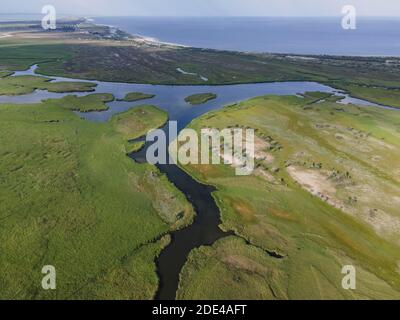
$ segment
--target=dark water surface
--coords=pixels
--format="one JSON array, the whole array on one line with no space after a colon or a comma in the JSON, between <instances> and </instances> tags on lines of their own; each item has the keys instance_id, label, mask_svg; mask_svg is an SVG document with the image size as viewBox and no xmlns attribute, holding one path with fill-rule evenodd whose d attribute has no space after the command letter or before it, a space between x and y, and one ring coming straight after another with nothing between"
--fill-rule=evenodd
<instances>
[{"instance_id":1,"label":"dark water surface","mask_svg":"<svg viewBox=\"0 0 400 320\"><path fill-rule=\"evenodd\" d=\"M115 101L108 104L110 109L104 112L76 113L90 121L108 121L113 114L122 112L134 106L149 103L160 107L168 112L170 119L178 121L178 130L184 129L190 121L211 110L219 109L225 105L254 97L268 94L283 95L293 95L310 91L317 91L337 93L333 88L313 82L287 82L221 86L167 86L100 82L94 81L97 85L95 93L111 93L117 98L123 98L127 93L136 91L155 94L156 98L132 103ZM172 233L172 242L167 248L163 250L156 262L160 281L160 285L157 295L157 299L174 299L179 282L179 275L190 251L204 245L211 245L217 240L228 235L219 228L220 220L220 212L211 194L215 188L200 183L193 179L176 165L171 164L167 165L157 165L161 172L166 174L170 181L185 194L186 198L192 203L197 215L193 224L186 228ZM48 98L59 98L69 94L51 93L42 90L38 90L31 94L19 96L0 96L0 103L36 103ZM193 93L212 92L218 95L217 99L198 106L191 106L184 101L185 97ZM146 162L146 146L139 152L130 156L138 162ZM376 106L375 104L346 96L344 103L355 102L362 105ZM28 70L15 73L15 75L35 74L36 65ZM52 77L56 81L83 81L68 78ZM85 95L88 93L77 93L77 95Z\"/></svg>"},{"instance_id":2,"label":"dark water surface","mask_svg":"<svg viewBox=\"0 0 400 320\"><path fill-rule=\"evenodd\" d=\"M156 262L160 283L156 298L162 300L174 300L178 288L180 272L185 263L190 252L195 248L206 245L211 245L216 241L230 234L222 231L219 227L220 222L221 223L219 210L211 194L215 189L211 186L203 185L195 180L176 165L171 164L167 165L157 165L160 171L166 174L169 179L177 188L183 192L188 200L193 206L197 214L194 223L184 229L171 233L172 241L170 245L162 251ZM139 152L131 155L134 160L140 163L146 162L146 147Z\"/></svg>"}]
</instances>

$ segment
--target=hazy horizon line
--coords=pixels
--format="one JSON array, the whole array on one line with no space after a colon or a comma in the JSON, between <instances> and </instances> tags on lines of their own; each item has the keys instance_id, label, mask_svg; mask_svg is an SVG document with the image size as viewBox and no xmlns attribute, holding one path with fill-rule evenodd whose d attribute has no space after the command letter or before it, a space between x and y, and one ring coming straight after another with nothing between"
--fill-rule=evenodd
<instances>
[{"instance_id":1,"label":"hazy horizon line","mask_svg":"<svg viewBox=\"0 0 400 320\"><path fill-rule=\"evenodd\" d=\"M157 18L162 18L166 17L171 18L339 18L343 15L146 15L114 14L92 14L84 13L80 14L72 13L64 13L62 12L57 15L66 16L70 16L78 18L103 17L134 17ZM0 13L0 16L15 15L24 15L43 16L42 13L16 12L10 12L6 13ZM358 17L373 18L400 18L400 15L395 16L393 15L360 15L359 13Z\"/></svg>"}]
</instances>

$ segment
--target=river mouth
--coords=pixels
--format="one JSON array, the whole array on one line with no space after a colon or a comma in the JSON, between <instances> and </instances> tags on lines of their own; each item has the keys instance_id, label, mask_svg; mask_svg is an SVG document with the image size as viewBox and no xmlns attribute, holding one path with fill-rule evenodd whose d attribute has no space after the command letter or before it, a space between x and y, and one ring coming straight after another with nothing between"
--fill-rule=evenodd
<instances>
[{"instance_id":1,"label":"river mouth","mask_svg":"<svg viewBox=\"0 0 400 320\"><path fill-rule=\"evenodd\" d=\"M100 82L96 81L95 93L111 93L117 98L123 98L128 92L140 92L154 94L154 98L133 103L116 100L108 104L109 110L101 112L77 113L80 117L90 121L108 121L113 115L127 110L135 106L145 104L153 104L168 112L170 120L177 121L179 131L186 127L192 120L210 111L220 109L225 105L234 103L251 98L268 94L281 95L296 95L311 91L317 91L335 94L342 94L328 86L313 82L285 82L222 86L181 86L149 85ZM156 298L162 300L174 300L179 286L179 276L190 252L197 247L212 245L216 241L231 234L220 230L221 218L219 209L212 195L215 190L212 186L201 184L176 165L170 164L156 166L182 192L193 206L196 212L196 217L191 225L181 230L171 233L172 239L171 244L162 251L156 262L160 283ZM18 96L0 96L0 103L36 103L49 98L60 98L71 93L50 93L46 91L36 90L33 94ZM193 94L207 92L218 94L218 98L198 106L192 106L185 102L186 97ZM138 152L129 156L138 163L145 163L148 144ZM342 103L355 103L363 105L383 107L366 101L352 98L344 94L346 98ZM28 70L14 75L32 75L37 67L33 66ZM57 77L50 77L56 81L84 81L72 79ZM72 93L78 95L85 95L89 93Z\"/></svg>"}]
</instances>

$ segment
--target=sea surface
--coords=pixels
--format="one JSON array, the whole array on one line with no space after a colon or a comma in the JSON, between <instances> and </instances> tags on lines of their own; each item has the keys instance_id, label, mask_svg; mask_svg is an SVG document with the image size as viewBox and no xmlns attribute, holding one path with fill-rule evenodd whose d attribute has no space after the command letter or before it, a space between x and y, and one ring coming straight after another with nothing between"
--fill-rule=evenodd
<instances>
[{"instance_id":1,"label":"sea surface","mask_svg":"<svg viewBox=\"0 0 400 320\"><path fill-rule=\"evenodd\" d=\"M163 42L179 44L195 47L242 51L305 54L353 55L362 56L400 56L400 18L357 18L357 30L344 30L341 25L342 17L316 18L283 18L261 17L208 17L204 18L150 17L95 17L95 23L111 25L133 34L151 37Z\"/></svg>"}]
</instances>

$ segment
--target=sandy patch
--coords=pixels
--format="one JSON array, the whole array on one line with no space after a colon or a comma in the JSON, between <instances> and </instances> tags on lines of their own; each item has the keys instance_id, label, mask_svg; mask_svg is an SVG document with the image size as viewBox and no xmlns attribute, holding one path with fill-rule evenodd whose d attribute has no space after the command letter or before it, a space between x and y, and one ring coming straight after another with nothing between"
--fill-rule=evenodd
<instances>
[{"instance_id":1,"label":"sandy patch","mask_svg":"<svg viewBox=\"0 0 400 320\"><path fill-rule=\"evenodd\" d=\"M298 56L292 56L290 55L285 57L293 60L301 60L305 61L303 60L309 61L320 60L317 58L312 57Z\"/></svg>"},{"instance_id":2,"label":"sandy patch","mask_svg":"<svg viewBox=\"0 0 400 320\"><path fill-rule=\"evenodd\" d=\"M256 136L254 142L254 153L255 159L267 162L268 163L272 163L274 159L274 157L270 154L265 151L266 150L270 147L270 144L264 140Z\"/></svg>"},{"instance_id":3,"label":"sandy patch","mask_svg":"<svg viewBox=\"0 0 400 320\"><path fill-rule=\"evenodd\" d=\"M396 196L392 198L394 199L393 200L394 204L399 205L400 205L400 197Z\"/></svg>"},{"instance_id":4,"label":"sandy patch","mask_svg":"<svg viewBox=\"0 0 400 320\"><path fill-rule=\"evenodd\" d=\"M176 68L176 71L182 74L187 75L197 76L201 78L200 79L204 81L205 82L207 82L209 79L208 78L201 75L197 73L188 72L184 70L181 68Z\"/></svg>"},{"instance_id":5,"label":"sandy patch","mask_svg":"<svg viewBox=\"0 0 400 320\"><path fill-rule=\"evenodd\" d=\"M369 146L365 145L362 145L358 148L361 152L366 153L370 153L374 150Z\"/></svg>"},{"instance_id":6,"label":"sandy patch","mask_svg":"<svg viewBox=\"0 0 400 320\"><path fill-rule=\"evenodd\" d=\"M291 166L286 169L293 179L294 179L300 184L306 188L313 192L327 193L331 194L337 191L336 190L319 171L315 170L300 169L293 166Z\"/></svg>"},{"instance_id":7,"label":"sandy patch","mask_svg":"<svg viewBox=\"0 0 400 320\"><path fill-rule=\"evenodd\" d=\"M384 237L389 235L387 234L395 234L399 233L400 229L400 219L396 217L392 216L381 210L372 209L366 208L362 215L363 220L370 224L378 234L382 235Z\"/></svg>"},{"instance_id":8,"label":"sandy patch","mask_svg":"<svg viewBox=\"0 0 400 320\"><path fill-rule=\"evenodd\" d=\"M344 207L342 203L337 199L335 197L336 189L333 185L321 171L314 170L308 169L301 169L297 167L291 166L287 168L287 171L291 177L305 189L313 195L318 197L322 200L339 209L343 209Z\"/></svg>"},{"instance_id":9,"label":"sandy patch","mask_svg":"<svg viewBox=\"0 0 400 320\"><path fill-rule=\"evenodd\" d=\"M357 206L353 207L350 207L336 197L336 188L330 180L328 180L323 171L311 170L292 166L287 168L287 170L291 177L306 190L334 207L341 210L346 213L358 217L373 228L376 233L385 238L400 233L400 219L381 210L371 208L370 199L371 201L370 195L375 194L376 196L376 192L372 186L365 184L357 188L357 194L360 193L365 196L358 197ZM381 199L385 199L385 203L393 203L393 206L400 205L400 197L391 197L389 198L382 194ZM354 191L353 193L349 193L349 195L354 195Z\"/></svg>"},{"instance_id":10,"label":"sandy patch","mask_svg":"<svg viewBox=\"0 0 400 320\"><path fill-rule=\"evenodd\" d=\"M394 150L395 148L394 146L388 143L381 139L373 138L375 137L370 137L370 141L373 143L383 147L387 149Z\"/></svg>"},{"instance_id":11,"label":"sandy patch","mask_svg":"<svg viewBox=\"0 0 400 320\"><path fill-rule=\"evenodd\" d=\"M270 173L260 168L254 170L254 175L258 176L262 178L271 183L275 182L276 180Z\"/></svg>"},{"instance_id":12,"label":"sandy patch","mask_svg":"<svg viewBox=\"0 0 400 320\"><path fill-rule=\"evenodd\" d=\"M382 157L377 155L374 156L370 159L375 162L378 162L382 160Z\"/></svg>"},{"instance_id":13,"label":"sandy patch","mask_svg":"<svg viewBox=\"0 0 400 320\"><path fill-rule=\"evenodd\" d=\"M249 147L247 150L247 145L245 137L243 137L243 142L242 147L245 148L242 154L235 154L233 147L233 140L229 141L224 141L223 145L216 146L214 145L211 150L212 154L217 156L222 159L224 164L230 165L234 168L239 168L246 169L246 168L248 164L252 159L262 161L268 164L273 163L274 157L265 150L271 145L264 140L256 136L254 138L254 148ZM213 132L209 129L203 129L202 134L206 136L212 136ZM251 174L253 170L251 168L247 168L249 170L249 174ZM232 137L234 135L232 131Z\"/></svg>"}]
</instances>

